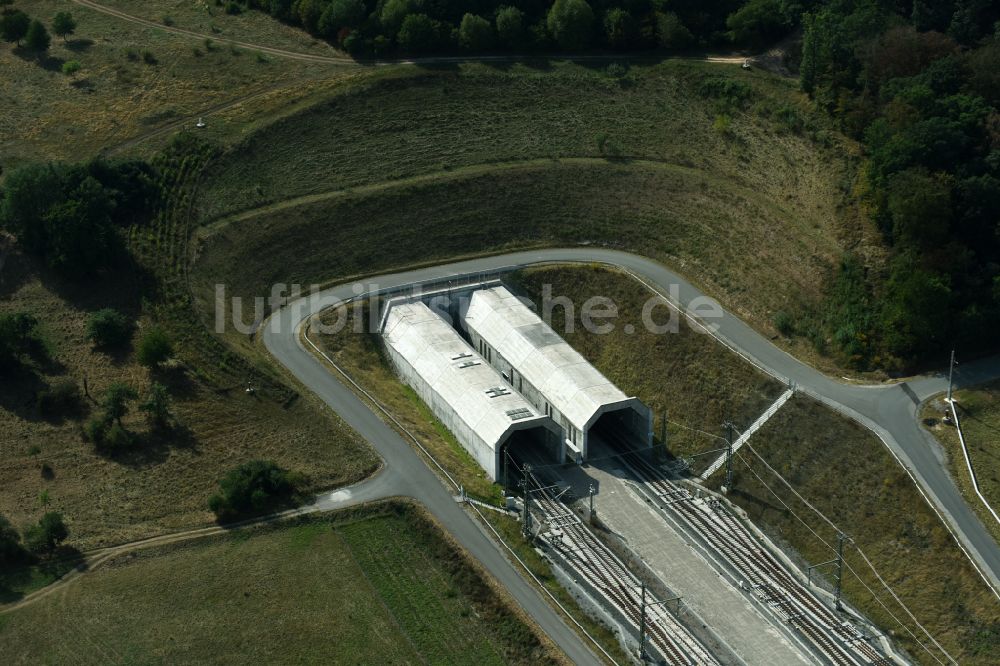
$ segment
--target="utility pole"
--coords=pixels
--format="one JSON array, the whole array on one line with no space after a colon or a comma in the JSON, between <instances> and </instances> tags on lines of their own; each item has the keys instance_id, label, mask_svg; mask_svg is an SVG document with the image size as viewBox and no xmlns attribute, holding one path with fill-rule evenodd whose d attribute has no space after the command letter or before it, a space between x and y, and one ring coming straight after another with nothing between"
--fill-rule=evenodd
<instances>
[{"instance_id":1,"label":"utility pole","mask_svg":"<svg viewBox=\"0 0 1000 666\"><path fill-rule=\"evenodd\" d=\"M956 365L955 356L955 352L952 348L950 359L949 368L948 388L946 401L950 404L952 403L953 384L953 370Z\"/></svg>"},{"instance_id":2,"label":"utility pole","mask_svg":"<svg viewBox=\"0 0 1000 666\"><path fill-rule=\"evenodd\" d=\"M841 598L842 594L843 563L844 565L843 552L844 542L849 538L842 532L838 532L837 563L837 572L835 594L835 605L837 610L842 610Z\"/></svg>"},{"instance_id":3,"label":"utility pole","mask_svg":"<svg viewBox=\"0 0 1000 666\"><path fill-rule=\"evenodd\" d=\"M644 582L641 583L641 602L640 625L640 634L639 638L640 646L640 661L645 662L646 656L646 641L645 637L646 625L646 586Z\"/></svg>"},{"instance_id":4,"label":"utility pole","mask_svg":"<svg viewBox=\"0 0 1000 666\"><path fill-rule=\"evenodd\" d=\"M503 464L504 462L503 471L503 482L504 492L505 496L509 494L509 451L505 449L504 453Z\"/></svg>"},{"instance_id":5,"label":"utility pole","mask_svg":"<svg viewBox=\"0 0 1000 666\"><path fill-rule=\"evenodd\" d=\"M593 522L594 514L594 502L595 488L592 482L589 486L589 506L590 518Z\"/></svg>"},{"instance_id":6,"label":"utility pole","mask_svg":"<svg viewBox=\"0 0 1000 666\"><path fill-rule=\"evenodd\" d=\"M726 429L726 441L727 445L726 450L726 490L727 494L732 488L733 478L732 462L733 454L733 434L734 424L728 420L724 425Z\"/></svg>"},{"instance_id":7,"label":"utility pole","mask_svg":"<svg viewBox=\"0 0 1000 666\"><path fill-rule=\"evenodd\" d=\"M524 491L523 514L522 522L523 524L523 534L525 538L530 540L531 533L530 524L531 517L530 512L530 487L529 480L531 468L529 464L525 463L522 470L523 474L523 480L522 482Z\"/></svg>"}]
</instances>

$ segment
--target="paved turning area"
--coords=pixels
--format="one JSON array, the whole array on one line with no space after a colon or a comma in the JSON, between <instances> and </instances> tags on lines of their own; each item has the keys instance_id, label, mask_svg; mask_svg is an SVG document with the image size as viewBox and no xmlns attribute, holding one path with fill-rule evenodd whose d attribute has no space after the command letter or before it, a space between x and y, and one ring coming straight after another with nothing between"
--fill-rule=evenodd
<instances>
[{"instance_id":1,"label":"paved turning area","mask_svg":"<svg viewBox=\"0 0 1000 666\"><path fill-rule=\"evenodd\" d=\"M816 663L816 659L795 643L711 565L686 537L673 529L626 484L624 471L615 472L613 460L581 468L566 467L561 474L573 487L577 497L586 497L588 484L592 483L596 486L595 510L599 519L608 529L625 538L629 547L638 554L671 591L683 598L683 602L746 664L759 664L799 666Z\"/></svg>"}]
</instances>

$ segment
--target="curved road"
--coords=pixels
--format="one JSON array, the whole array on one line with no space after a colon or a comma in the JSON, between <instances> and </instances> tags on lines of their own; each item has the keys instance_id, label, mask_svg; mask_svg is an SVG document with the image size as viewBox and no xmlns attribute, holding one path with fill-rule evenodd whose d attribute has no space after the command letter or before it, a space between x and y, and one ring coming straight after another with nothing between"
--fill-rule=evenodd
<instances>
[{"instance_id":1,"label":"curved road","mask_svg":"<svg viewBox=\"0 0 1000 666\"><path fill-rule=\"evenodd\" d=\"M298 331L305 320L325 308L358 296L350 283L292 302L273 315L263 330L264 345L286 368L373 445L385 461L386 469L371 481L381 492L363 491L366 496L389 494L409 496L423 503L467 550L485 566L562 649L577 663L593 663L596 657L583 647L580 640L517 571L482 530L456 503L450 493L398 433L388 426L303 345ZM901 384L873 386L854 385L833 380L778 348L738 318L720 309L721 316L711 321L717 339L772 376L795 385L796 389L816 398L876 432L909 472L956 536L975 566L996 591L1000 574L1000 549L963 499L946 470L939 446L917 423L918 403L948 387L945 375L926 376ZM611 250L581 247L537 250L481 258L373 277L364 282L371 291L495 270L555 262L584 262L608 264L623 269L685 310L704 295L676 273L647 258ZM968 385L1000 377L1000 356L963 366L955 375L956 385Z\"/></svg>"}]
</instances>

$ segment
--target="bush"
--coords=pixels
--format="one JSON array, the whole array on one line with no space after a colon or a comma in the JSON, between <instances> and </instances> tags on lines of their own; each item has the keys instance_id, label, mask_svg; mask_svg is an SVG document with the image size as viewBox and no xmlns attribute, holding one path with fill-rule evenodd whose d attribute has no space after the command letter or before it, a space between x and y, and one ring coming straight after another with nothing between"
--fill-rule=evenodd
<instances>
[{"instance_id":1,"label":"bush","mask_svg":"<svg viewBox=\"0 0 1000 666\"><path fill-rule=\"evenodd\" d=\"M140 405L139 409L147 414L150 425L153 429L164 429L170 426L173 419L170 396L165 386L159 383L154 382L150 387L144 400Z\"/></svg>"},{"instance_id":2,"label":"bush","mask_svg":"<svg viewBox=\"0 0 1000 666\"><path fill-rule=\"evenodd\" d=\"M76 60L71 60L63 63L61 70L64 75L71 76L76 73L79 72L82 67L80 62Z\"/></svg>"},{"instance_id":3,"label":"bush","mask_svg":"<svg viewBox=\"0 0 1000 666\"><path fill-rule=\"evenodd\" d=\"M255 460L243 464L228 473L219 483L222 492L209 498L209 507L220 521L228 521L240 518L264 514L277 508L291 505L296 501L299 487L302 483L301 477L280 467L275 462Z\"/></svg>"},{"instance_id":4,"label":"bush","mask_svg":"<svg viewBox=\"0 0 1000 666\"><path fill-rule=\"evenodd\" d=\"M21 537L6 517L0 514L0 565L7 567L24 562L29 557L21 543Z\"/></svg>"},{"instance_id":5,"label":"bush","mask_svg":"<svg viewBox=\"0 0 1000 666\"><path fill-rule=\"evenodd\" d=\"M525 40L525 31L523 23L524 15L522 11L515 7L510 6L506 6L499 9L496 16L496 29L500 42L505 46L509 48L516 48L524 44Z\"/></svg>"},{"instance_id":6,"label":"bush","mask_svg":"<svg viewBox=\"0 0 1000 666\"><path fill-rule=\"evenodd\" d=\"M794 319L788 312L781 310L774 314L773 320L774 326L782 336L789 337L795 332Z\"/></svg>"},{"instance_id":7,"label":"bush","mask_svg":"<svg viewBox=\"0 0 1000 666\"><path fill-rule=\"evenodd\" d=\"M104 451L108 453L118 453L132 448L136 441L135 435L117 423L115 423L106 429L100 447Z\"/></svg>"},{"instance_id":8,"label":"bush","mask_svg":"<svg viewBox=\"0 0 1000 666\"><path fill-rule=\"evenodd\" d=\"M33 20L30 24L27 32L25 36L25 43L28 49L41 53L47 51L51 42L51 38L48 32L42 23L37 20Z\"/></svg>"},{"instance_id":9,"label":"bush","mask_svg":"<svg viewBox=\"0 0 1000 666\"><path fill-rule=\"evenodd\" d=\"M31 351L39 342L36 329L38 323L36 318L29 314L21 312L0 315L0 370L17 366L20 362L23 355Z\"/></svg>"},{"instance_id":10,"label":"bush","mask_svg":"<svg viewBox=\"0 0 1000 666\"><path fill-rule=\"evenodd\" d=\"M418 53L430 51L438 45L438 30L434 21L424 14L412 14L405 17L400 28L397 39L401 48L409 52Z\"/></svg>"},{"instance_id":11,"label":"bush","mask_svg":"<svg viewBox=\"0 0 1000 666\"><path fill-rule=\"evenodd\" d=\"M34 553L52 553L69 535L69 531L61 514L57 512L49 512L42 517L37 524L28 528L25 533L25 540L28 550Z\"/></svg>"},{"instance_id":12,"label":"bush","mask_svg":"<svg viewBox=\"0 0 1000 666\"><path fill-rule=\"evenodd\" d=\"M112 308L105 308L92 313L87 320L86 338L99 347L121 347L129 341L132 335L133 323L126 315Z\"/></svg>"},{"instance_id":13,"label":"bush","mask_svg":"<svg viewBox=\"0 0 1000 666\"><path fill-rule=\"evenodd\" d=\"M495 40L492 26L486 19L467 12L463 17L459 29L459 44L465 49L472 51L484 51L493 47Z\"/></svg>"},{"instance_id":14,"label":"bush","mask_svg":"<svg viewBox=\"0 0 1000 666\"><path fill-rule=\"evenodd\" d=\"M226 13L230 15L237 15L242 14L245 10L245 6L242 4L233 0L228 0L225 4L224 8Z\"/></svg>"},{"instance_id":15,"label":"bush","mask_svg":"<svg viewBox=\"0 0 1000 666\"><path fill-rule=\"evenodd\" d=\"M88 421L84 427L84 437L97 448L103 447L105 442L105 437L109 427L107 422L102 416L94 416Z\"/></svg>"},{"instance_id":16,"label":"bush","mask_svg":"<svg viewBox=\"0 0 1000 666\"><path fill-rule=\"evenodd\" d=\"M157 368L163 363L170 358L173 353L173 346L167 333L158 327L153 327L146 332L140 340L137 350L137 360L143 365L151 369Z\"/></svg>"},{"instance_id":17,"label":"bush","mask_svg":"<svg viewBox=\"0 0 1000 666\"><path fill-rule=\"evenodd\" d=\"M158 60L152 52L148 50L143 50L142 55L143 62L149 65L153 65L157 64Z\"/></svg>"},{"instance_id":18,"label":"bush","mask_svg":"<svg viewBox=\"0 0 1000 666\"><path fill-rule=\"evenodd\" d=\"M120 382L115 382L108 387L101 404L103 411L104 421L109 424L113 422L121 426L121 419L129 412L129 402L136 400L138 396L135 390L127 384Z\"/></svg>"},{"instance_id":19,"label":"bush","mask_svg":"<svg viewBox=\"0 0 1000 666\"><path fill-rule=\"evenodd\" d=\"M690 47L694 42L694 36L674 12L656 12L656 29L657 41L662 48L673 50L680 50Z\"/></svg>"},{"instance_id":20,"label":"bush","mask_svg":"<svg viewBox=\"0 0 1000 666\"><path fill-rule=\"evenodd\" d=\"M56 382L36 394L36 402L39 412L46 417L53 417L73 415L79 413L82 403L79 387L74 380L64 379Z\"/></svg>"},{"instance_id":21,"label":"bush","mask_svg":"<svg viewBox=\"0 0 1000 666\"><path fill-rule=\"evenodd\" d=\"M548 30L563 49L581 49L589 45L593 34L594 14L589 4L584 0L555 0L547 16L547 22Z\"/></svg>"}]
</instances>

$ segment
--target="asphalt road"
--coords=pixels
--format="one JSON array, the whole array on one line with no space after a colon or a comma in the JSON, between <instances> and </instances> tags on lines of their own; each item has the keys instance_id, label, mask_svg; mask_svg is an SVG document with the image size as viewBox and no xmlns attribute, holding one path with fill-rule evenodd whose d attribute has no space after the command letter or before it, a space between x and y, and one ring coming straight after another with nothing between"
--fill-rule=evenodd
<instances>
[{"instance_id":1,"label":"asphalt road","mask_svg":"<svg viewBox=\"0 0 1000 666\"><path fill-rule=\"evenodd\" d=\"M380 419L318 359L303 346L298 334L299 325L308 317L333 304L358 296L353 283L327 289L317 295L290 303L268 320L262 333L266 348L291 372L378 450L386 465L382 472L371 480L346 491L337 491L328 499L331 508L348 499L339 493L352 493L349 502L363 497L408 496L420 501L467 550L482 563L575 663L598 663L597 658L506 558L499 548L459 506L450 493L404 439ZM965 501L947 472L940 446L917 424L919 402L948 388L946 374L923 376L902 384L868 386L832 379L781 350L734 315L719 309L719 317L700 319L714 327L713 335L756 366L872 429L904 465L955 534L972 561L995 589L1000 588L1000 549ZM704 295L676 273L647 258L607 249L579 247L530 251L480 258L365 279L366 290L378 290L510 267L553 262L603 263L622 268L684 309L702 304L696 312L705 315ZM1000 377L1000 356L961 366L954 375L957 387Z\"/></svg>"}]
</instances>

